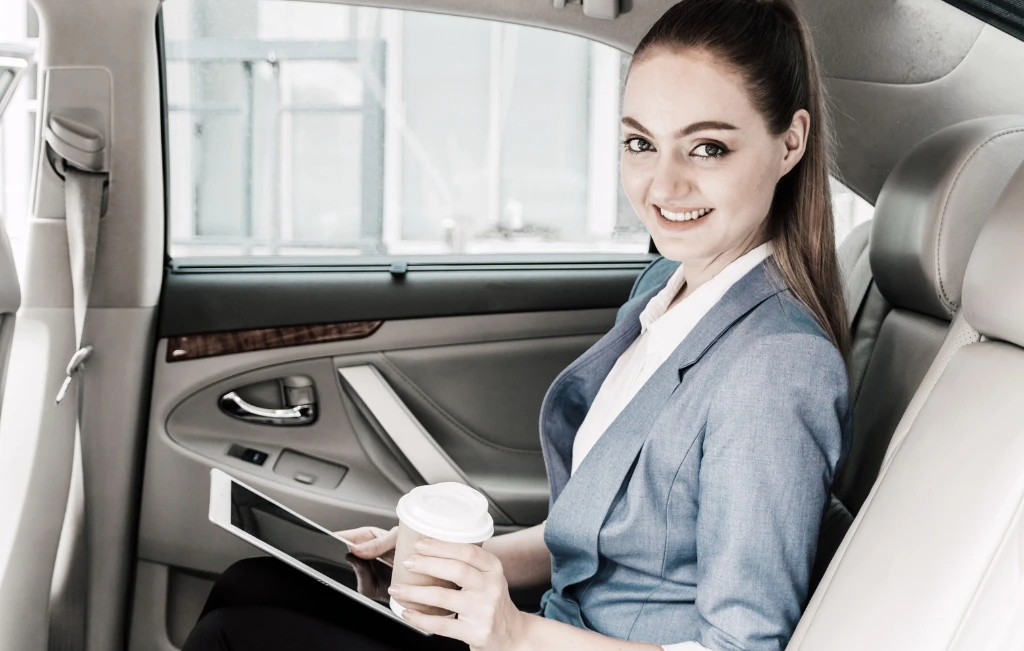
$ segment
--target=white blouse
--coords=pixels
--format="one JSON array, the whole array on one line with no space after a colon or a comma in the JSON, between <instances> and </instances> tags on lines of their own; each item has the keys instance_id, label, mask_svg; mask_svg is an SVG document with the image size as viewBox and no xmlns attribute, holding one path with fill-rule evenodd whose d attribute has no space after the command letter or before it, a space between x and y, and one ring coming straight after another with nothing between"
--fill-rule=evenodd
<instances>
[{"instance_id":1,"label":"white blouse","mask_svg":"<svg viewBox=\"0 0 1024 651\"><path fill-rule=\"evenodd\" d=\"M770 243L765 243L738 258L670 309L669 306L685 284L684 268L681 264L663 289L653 297L640 315L641 334L620 356L604 381L574 440L571 469L573 474L600 437L653 374L681 343L697 324L738 280L771 255ZM697 642L690 641L662 647L667 651L711 651Z\"/></svg>"}]
</instances>

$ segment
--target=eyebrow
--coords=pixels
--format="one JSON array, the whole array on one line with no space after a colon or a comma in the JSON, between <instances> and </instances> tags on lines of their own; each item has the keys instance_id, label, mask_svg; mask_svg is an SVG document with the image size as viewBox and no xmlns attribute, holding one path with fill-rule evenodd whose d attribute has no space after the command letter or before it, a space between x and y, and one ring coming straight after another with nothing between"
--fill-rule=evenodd
<instances>
[{"instance_id":1,"label":"eyebrow","mask_svg":"<svg viewBox=\"0 0 1024 651\"><path fill-rule=\"evenodd\" d=\"M701 121L689 125L676 131L673 136L677 139L683 138L699 131L712 130L736 130L739 128L729 123L718 121ZM633 128L648 136L652 135L649 131L642 126L637 120L627 116L622 118L622 124Z\"/></svg>"}]
</instances>

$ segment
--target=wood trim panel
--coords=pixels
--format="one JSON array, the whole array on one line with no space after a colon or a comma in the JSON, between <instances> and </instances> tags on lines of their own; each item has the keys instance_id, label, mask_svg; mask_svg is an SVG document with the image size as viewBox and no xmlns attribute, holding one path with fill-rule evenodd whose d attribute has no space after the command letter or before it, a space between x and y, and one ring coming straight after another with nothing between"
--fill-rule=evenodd
<instances>
[{"instance_id":1,"label":"wood trim panel","mask_svg":"<svg viewBox=\"0 0 1024 651\"><path fill-rule=\"evenodd\" d=\"M176 362L230 354L363 338L370 336L382 325L383 321L360 321L321 325L295 326L176 336L168 337L166 362Z\"/></svg>"}]
</instances>

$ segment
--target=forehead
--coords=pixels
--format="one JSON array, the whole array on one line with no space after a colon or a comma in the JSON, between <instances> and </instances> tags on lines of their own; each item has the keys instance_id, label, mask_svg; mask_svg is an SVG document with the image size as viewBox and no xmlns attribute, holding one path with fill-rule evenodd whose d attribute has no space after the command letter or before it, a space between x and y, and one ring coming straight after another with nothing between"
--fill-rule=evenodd
<instances>
[{"instance_id":1,"label":"forehead","mask_svg":"<svg viewBox=\"0 0 1024 651\"><path fill-rule=\"evenodd\" d=\"M685 49L679 52L663 51L651 53L634 65L628 77L623 98L623 115L636 119L646 128L654 133L671 132L698 121L713 120L728 122L742 128L757 125L761 119L751 102L741 75L732 68L716 61L710 54Z\"/></svg>"}]
</instances>

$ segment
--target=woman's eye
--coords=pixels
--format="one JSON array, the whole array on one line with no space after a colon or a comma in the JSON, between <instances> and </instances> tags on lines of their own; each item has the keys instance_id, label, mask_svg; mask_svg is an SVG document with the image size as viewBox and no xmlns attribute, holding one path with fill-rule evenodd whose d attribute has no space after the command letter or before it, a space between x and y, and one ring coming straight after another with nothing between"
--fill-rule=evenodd
<instances>
[{"instance_id":1,"label":"woman's eye","mask_svg":"<svg viewBox=\"0 0 1024 651\"><path fill-rule=\"evenodd\" d=\"M652 149L651 143L641 138L635 137L627 138L623 143L626 150L632 153L641 153L649 151Z\"/></svg>"},{"instance_id":2,"label":"woman's eye","mask_svg":"<svg viewBox=\"0 0 1024 651\"><path fill-rule=\"evenodd\" d=\"M717 158L723 156L727 151L723 146L712 143L703 143L693 150L693 153L700 158Z\"/></svg>"}]
</instances>

